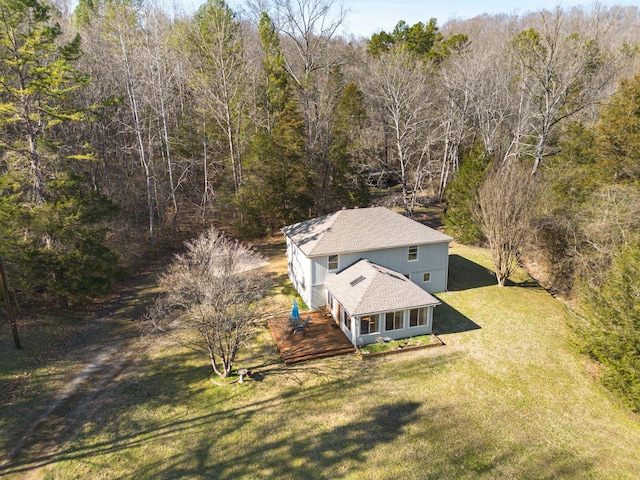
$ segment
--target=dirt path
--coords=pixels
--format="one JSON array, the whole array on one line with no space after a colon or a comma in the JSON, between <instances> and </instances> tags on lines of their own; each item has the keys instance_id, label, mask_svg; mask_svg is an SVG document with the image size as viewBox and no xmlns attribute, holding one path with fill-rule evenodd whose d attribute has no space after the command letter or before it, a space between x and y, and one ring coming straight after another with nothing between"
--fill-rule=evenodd
<instances>
[{"instance_id":1,"label":"dirt path","mask_svg":"<svg viewBox=\"0 0 640 480\"><path fill-rule=\"evenodd\" d=\"M147 305L153 300L158 276L171 259L167 257L152 262L144 270L132 276L123 288L104 303L87 319L88 329L84 334L73 341L68 351L77 367L73 375L65 383L65 387L49 400L48 407L34 420L29 429L16 440L8 453L9 461L0 471L0 475L23 474L20 478L39 479L42 467L52 462L59 448L75 439L83 425L91 418L90 404L98 397L108 384L112 383L143 354L146 347L140 340L139 320Z\"/></svg>"}]
</instances>

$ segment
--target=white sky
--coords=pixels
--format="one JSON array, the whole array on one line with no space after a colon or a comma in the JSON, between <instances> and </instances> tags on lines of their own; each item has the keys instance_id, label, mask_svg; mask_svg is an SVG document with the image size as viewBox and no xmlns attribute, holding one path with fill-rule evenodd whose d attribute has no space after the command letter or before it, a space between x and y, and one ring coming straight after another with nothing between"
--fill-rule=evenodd
<instances>
[{"instance_id":1,"label":"white sky","mask_svg":"<svg viewBox=\"0 0 640 480\"><path fill-rule=\"evenodd\" d=\"M566 8L580 6L590 9L595 5L595 0L394 0L343 0L345 7L349 12L343 34L368 37L381 30L390 31L402 19L410 25L420 22L427 23L430 18L436 18L438 26L443 26L448 20L456 18L467 19L487 13L492 14L516 14L520 15L542 9L552 9L558 5ZM169 4L173 3L181 7L187 12L194 12L206 0L164 0ZM605 6L621 5L630 6L640 6L640 0L600 0L599 4ZM225 0L234 11L240 11L245 2L241 0Z\"/></svg>"}]
</instances>

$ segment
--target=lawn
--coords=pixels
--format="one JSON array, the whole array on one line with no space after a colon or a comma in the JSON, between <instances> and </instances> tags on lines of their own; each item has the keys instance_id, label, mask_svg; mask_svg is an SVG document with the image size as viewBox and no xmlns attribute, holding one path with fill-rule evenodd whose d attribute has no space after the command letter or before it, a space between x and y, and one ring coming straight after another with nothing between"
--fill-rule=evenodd
<instances>
[{"instance_id":1,"label":"lawn","mask_svg":"<svg viewBox=\"0 0 640 480\"><path fill-rule=\"evenodd\" d=\"M37 473L44 478L129 478L252 479L349 478L354 479L423 478L636 478L640 468L640 421L596 382L594 366L572 346L567 322L573 321L563 306L521 273L510 286L498 288L488 270L491 262L484 250L453 245L449 291L438 296L444 303L434 311L434 329L447 345L365 360L352 355L283 367L271 339L265 328L237 364L260 373L246 383L216 388L209 382L206 361L186 350L156 345L115 379L91 405L78 434L53 453L31 450L29 461L43 468ZM0 472L18 478L27 470L19 463Z\"/></svg>"}]
</instances>

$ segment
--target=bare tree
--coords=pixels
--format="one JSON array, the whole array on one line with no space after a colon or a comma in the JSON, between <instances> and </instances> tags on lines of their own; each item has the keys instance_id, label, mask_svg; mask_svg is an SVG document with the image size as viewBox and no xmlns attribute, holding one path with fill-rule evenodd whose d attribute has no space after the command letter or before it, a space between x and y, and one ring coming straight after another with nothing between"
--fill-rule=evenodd
<instances>
[{"instance_id":1,"label":"bare tree","mask_svg":"<svg viewBox=\"0 0 640 480\"><path fill-rule=\"evenodd\" d=\"M428 76L425 64L402 49L395 49L379 58L371 75L371 87L369 93L373 100L379 102L382 114L391 134L401 181L404 210L406 215L412 216L415 205L415 190L419 187L428 162L430 145L428 134L431 118L431 99L427 85Z\"/></svg>"},{"instance_id":2,"label":"bare tree","mask_svg":"<svg viewBox=\"0 0 640 480\"><path fill-rule=\"evenodd\" d=\"M602 96L615 73L620 57L602 50L603 38L614 25L612 20L605 21L603 16L597 9L586 22L577 22L568 25L563 11L558 7L554 12L542 11L539 15L539 27L526 30L517 35L511 44L511 53L516 67L520 72L517 78L521 87L521 94L531 109L531 115L523 129L517 129L520 138L532 137L536 140L530 152L534 159L532 173L536 173L544 158L557 152L549 146L553 132L561 122L592 105Z\"/></svg>"},{"instance_id":3,"label":"bare tree","mask_svg":"<svg viewBox=\"0 0 640 480\"><path fill-rule=\"evenodd\" d=\"M210 0L200 7L193 23L188 40L188 53L192 70L191 75L195 89L199 95L199 100L205 109L205 115L210 115L226 142L233 177L234 191L237 193L242 184L242 159L241 136L246 117L247 77L246 63L244 58L243 35L241 25L228 5L222 0Z\"/></svg>"},{"instance_id":4,"label":"bare tree","mask_svg":"<svg viewBox=\"0 0 640 480\"><path fill-rule=\"evenodd\" d=\"M479 223L488 242L495 268L498 285L503 287L507 279L518 267L520 254L531 236L533 227L534 201L536 197L535 183L532 177L522 168L515 164L495 170L489 174L478 194L479 216Z\"/></svg>"},{"instance_id":5,"label":"bare tree","mask_svg":"<svg viewBox=\"0 0 640 480\"><path fill-rule=\"evenodd\" d=\"M186 244L187 252L176 257L168 272L159 279L164 293L155 303L148 315L148 320L154 329L165 333L182 345L205 354L210 362L214 373L223 378L229 376L240 348L249 341L261 319L263 300L266 290L266 278L258 269L264 262L250 247L227 238L223 234L212 228Z\"/></svg>"}]
</instances>

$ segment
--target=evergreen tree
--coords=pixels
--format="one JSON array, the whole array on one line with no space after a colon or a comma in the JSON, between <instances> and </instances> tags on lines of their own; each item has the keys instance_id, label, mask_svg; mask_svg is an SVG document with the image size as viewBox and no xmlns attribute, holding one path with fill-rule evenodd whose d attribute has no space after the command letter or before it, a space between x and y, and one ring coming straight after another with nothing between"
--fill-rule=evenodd
<instances>
[{"instance_id":1,"label":"evergreen tree","mask_svg":"<svg viewBox=\"0 0 640 480\"><path fill-rule=\"evenodd\" d=\"M71 95L90 80L73 65L81 54L79 35L67 43L60 43L62 31L59 25L51 21L50 6L37 0L0 0L0 150L4 154L0 164L0 254L6 258L13 283L24 297L63 300L66 305L106 292L117 269L117 256L105 246L106 219L116 210L110 201L95 191L91 191L83 185L83 179L69 172L72 160L85 160L92 158L81 153L63 157L61 151L78 151L77 145L67 145L56 131L63 123L84 121L85 113L69 106Z\"/></svg>"},{"instance_id":2,"label":"evergreen tree","mask_svg":"<svg viewBox=\"0 0 640 480\"><path fill-rule=\"evenodd\" d=\"M42 207L46 201L45 185L47 160L56 157L58 151L51 135L51 129L61 122L82 120L85 116L79 110L68 107L65 102L75 90L87 84L89 77L76 69L72 63L80 56L80 37L76 36L72 41L58 46L62 31L59 25L51 22L50 6L37 0L0 0L0 129L3 134L0 140L0 148L11 152L9 163L11 167L20 169L27 164L31 183L31 199L36 207Z\"/></svg>"},{"instance_id":3,"label":"evergreen tree","mask_svg":"<svg viewBox=\"0 0 640 480\"><path fill-rule=\"evenodd\" d=\"M602 111L598 124L596 142L596 151L600 159L599 163L608 174L610 179L616 181L627 181L638 182L640 178L640 73L633 78L622 80L619 88Z\"/></svg>"},{"instance_id":4,"label":"evergreen tree","mask_svg":"<svg viewBox=\"0 0 640 480\"><path fill-rule=\"evenodd\" d=\"M613 390L619 392L634 411L640 411L640 288L637 281L640 276L640 244L634 243L620 249L615 258L604 285L587 289L585 296L589 314L588 323L581 329L584 350L608 368L603 379L605 384Z\"/></svg>"},{"instance_id":5,"label":"evergreen tree","mask_svg":"<svg viewBox=\"0 0 640 480\"><path fill-rule=\"evenodd\" d=\"M411 26L402 20L398 22L391 33L383 31L373 34L367 43L367 51L371 56L376 57L388 52L395 47L401 48L412 54L425 60L440 61L448 56L451 51L460 51L468 42L468 36L461 34L456 34L447 39L440 32L435 18L431 18L427 24L419 22Z\"/></svg>"},{"instance_id":6,"label":"evergreen tree","mask_svg":"<svg viewBox=\"0 0 640 480\"><path fill-rule=\"evenodd\" d=\"M354 83L350 82L343 89L339 100L334 110L333 118L335 122L331 133L332 142L329 151L329 163L331 184L324 189L333 199L329 206L331 210L343 206L367 206L369 202L369 191L366 179L362 172L358 163L357 155L359 140L358 135L366 116L363 104L363 95Z\"/></svg>"},{"instance_id":7,"label":"evergreen tree","mask_svg":"<svg viewBox=\"0 0 640 480\"><path fill-rule=\"evenodd\" d=\"M485 180L487 169L490 163L490 157L481 144L476 144L472 150L462 160L460 167L455 175L455 179L447 185L445 193L447 206L443 219L449 233L462 243L471 244L480 243L484 238L481 228L474 220L478 208L477 203L478 192Z\"/></svg>"},{"instance_id":8,"label":"evergreen tree","mask_svg":"<svg viewBox=\"0 0 640 480\"><path fill-rule=\"evenodd\" d=\"M306 167L305 156L304 120L297 107L284 65L279 40L269 16L263 14L259 27L260 38L263 54L264 78L263 82L265 95L262 107L266 121L252 140L249 154L246 160L245 182L238 199L238 206L241 211L239 228L246 234L261 235L270 233L275 229L306 218L313 203L311 177Z\"/></svg>"}]
</instances>

